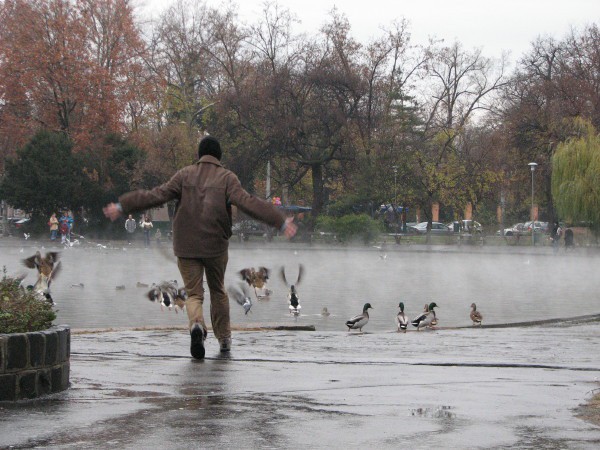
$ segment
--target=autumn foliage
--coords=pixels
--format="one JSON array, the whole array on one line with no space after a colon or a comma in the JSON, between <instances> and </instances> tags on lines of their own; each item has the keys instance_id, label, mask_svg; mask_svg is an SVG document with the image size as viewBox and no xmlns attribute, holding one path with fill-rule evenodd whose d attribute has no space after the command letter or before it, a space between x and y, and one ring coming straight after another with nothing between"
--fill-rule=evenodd
<instances>
[{"instance_id":1,"label":"autumn foliage","mask_svg":"<svg viewBox=\"0 0 600 450\"><path fill-rule=\"evenodd\" d=\"M130 3L126 0L6 0L0 7L0 97L5 101L0 113L0 141L5 155L13 152L15 147L23 145L34 131L41 128L66 132L74 142L76 152L87 147L96 137L109 133L124 133L136 118L129 105L145 94L139 87L143 69L142 61L145 47L134 21Z\"/></svg>"}]
</instances>

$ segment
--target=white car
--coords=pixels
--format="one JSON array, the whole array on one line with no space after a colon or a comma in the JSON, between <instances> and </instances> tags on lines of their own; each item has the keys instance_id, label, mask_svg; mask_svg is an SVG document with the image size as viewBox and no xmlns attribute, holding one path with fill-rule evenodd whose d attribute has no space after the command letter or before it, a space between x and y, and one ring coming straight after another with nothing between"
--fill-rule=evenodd
<instances>
[{"instance_id":1,"label":"white car","mask_svg":"<svg viewBox=\"0 0 600 450\"><path fill-rule=\"evenodd\" d=\"M431 230L431 234L448 234L449 230L445 224L438 222L432 222ZM411 227L410 227L408 231L418 234L427 234L427 226L428 222L421 222L416 225Z\"/></svg>"}]
</instances>

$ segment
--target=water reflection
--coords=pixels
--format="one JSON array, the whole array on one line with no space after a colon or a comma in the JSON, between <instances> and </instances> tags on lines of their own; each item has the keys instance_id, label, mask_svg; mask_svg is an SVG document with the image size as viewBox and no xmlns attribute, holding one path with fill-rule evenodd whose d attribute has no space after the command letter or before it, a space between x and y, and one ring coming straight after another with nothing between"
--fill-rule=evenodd
<instances>
[{"instance_id":1,"label":"water reflection","mask_svg":"<svg viewBox=\"0 0 600 450\"><path fill-rule=\"evenodd\" d=\"M271 323L314 324L318 330L345 331L344 321L360 312L363 304L369 301L373 307L365 332L394 331L398 302L403 301L410 319L420 313L424 304L434 301L438 304L439 326L469 326L470 303L475 302L483 315L483 324L527 321L599 313L600 304L596 296L600 283L597 273L598 259L577 256L523 255L442 254L433 252L389 252L386 259L380 259L378 251L371 249L341 250L337 249L277 248L231 248L226 283L231 284L239 282L237 272L242 268L263 265L274 270L268 285L274 291L269 300L256 301L248 316L234 301L231 305L233 324L245 325ZM58 304L58 323L65 323L74 328L186 325L186 314L164 311L146 299L147 288L138 286L169 279L181 280L175 262L156 249L130 248L73 247L62 251L62 272L53 285L53 296ZM282 265L291 268L303 263L306 272L298 288L302 309L300 317L290 317L288 312L287 287L276 275ZM37 247L4 247L0 251L0 265L6 265L9 275L25 270L17 261L34 253ZM31 283L36 278L31 270L26 281ZM324 306L331 313L328 317L320 314ZM208 303L205 312L208 316Z\"/></svg>"}]
</instances>

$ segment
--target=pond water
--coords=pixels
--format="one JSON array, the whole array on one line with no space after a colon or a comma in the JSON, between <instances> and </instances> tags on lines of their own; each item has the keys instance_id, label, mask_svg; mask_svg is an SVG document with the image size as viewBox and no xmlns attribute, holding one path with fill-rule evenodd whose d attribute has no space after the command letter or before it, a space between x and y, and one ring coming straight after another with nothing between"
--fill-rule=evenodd
<instances>
[{"instance_id":1,"label":"pond water","mask_svg":"<svg viewBox=\"0 0 600 450\"><path fill-rule=\"evenodd\" d=\"M246 267L266 266L272 270L269 288L274 291L269 300L255 301L250 314L245 315L241 306L231 302L232 325L271 324L314 325L317 330L345 331L345 320L361 312L364 303L371 302L370 321L363 331L375 332L394 331L398 302L403 301L410 319L421 312L425 303L435 301L439 306L437 313L441 327L470 326L470 306L474 301L484 317L484 324L508 323L577 316L600 313L600 293L599 258L574 255L528 254L485 254L411 251L403 247L389 252L386 258L375 248L347 249L248 245L236 245L231 247L226 285L240 283L237 272ZM153 326L179 326L187 324L187 314L160 309L159 305L148 301L145 295L148 289L135 287L137 282L148 284L169 279L181 280L174 258L169 258L170 248L166 243L163 251L119 244L108 248L89 244L61 250L62 271L52 286L52 295L57 303L58 315L56 322L78 328ZM6 266L8 275L26 271L19 261L39 249L43 252L58 249L28 242L0 246L0 265ZM277 275L284 265L288 279L295 281L300 263L305 267L305 274L298 288L303 314L295 318L288 315L287 288ZM35 273L30 269L25 283L35 283ZM332 314L323 318L320 313L325 306ZM208 317L208 288L204 314ZM72 287L83 282L84 288ZM125 290L116 290L122 284Z\"/></svg>"}]
</instances>

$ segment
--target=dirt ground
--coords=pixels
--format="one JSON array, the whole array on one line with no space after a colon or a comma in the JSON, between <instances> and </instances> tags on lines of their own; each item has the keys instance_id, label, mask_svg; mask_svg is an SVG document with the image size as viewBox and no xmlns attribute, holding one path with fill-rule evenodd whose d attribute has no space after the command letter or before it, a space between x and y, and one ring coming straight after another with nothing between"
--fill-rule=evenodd
<instances>
[{"instance_id":1,"label":"dirt ground","mask_svg":"<svg viewBox=\"0 0 600 450\"><path fill-rule=\"evenodd\" d=\"M576 412L576 416L595 425L600 426L600 388L594 390L595 394L588 403L577 408Z\"/></svg>"}]
</instances>

